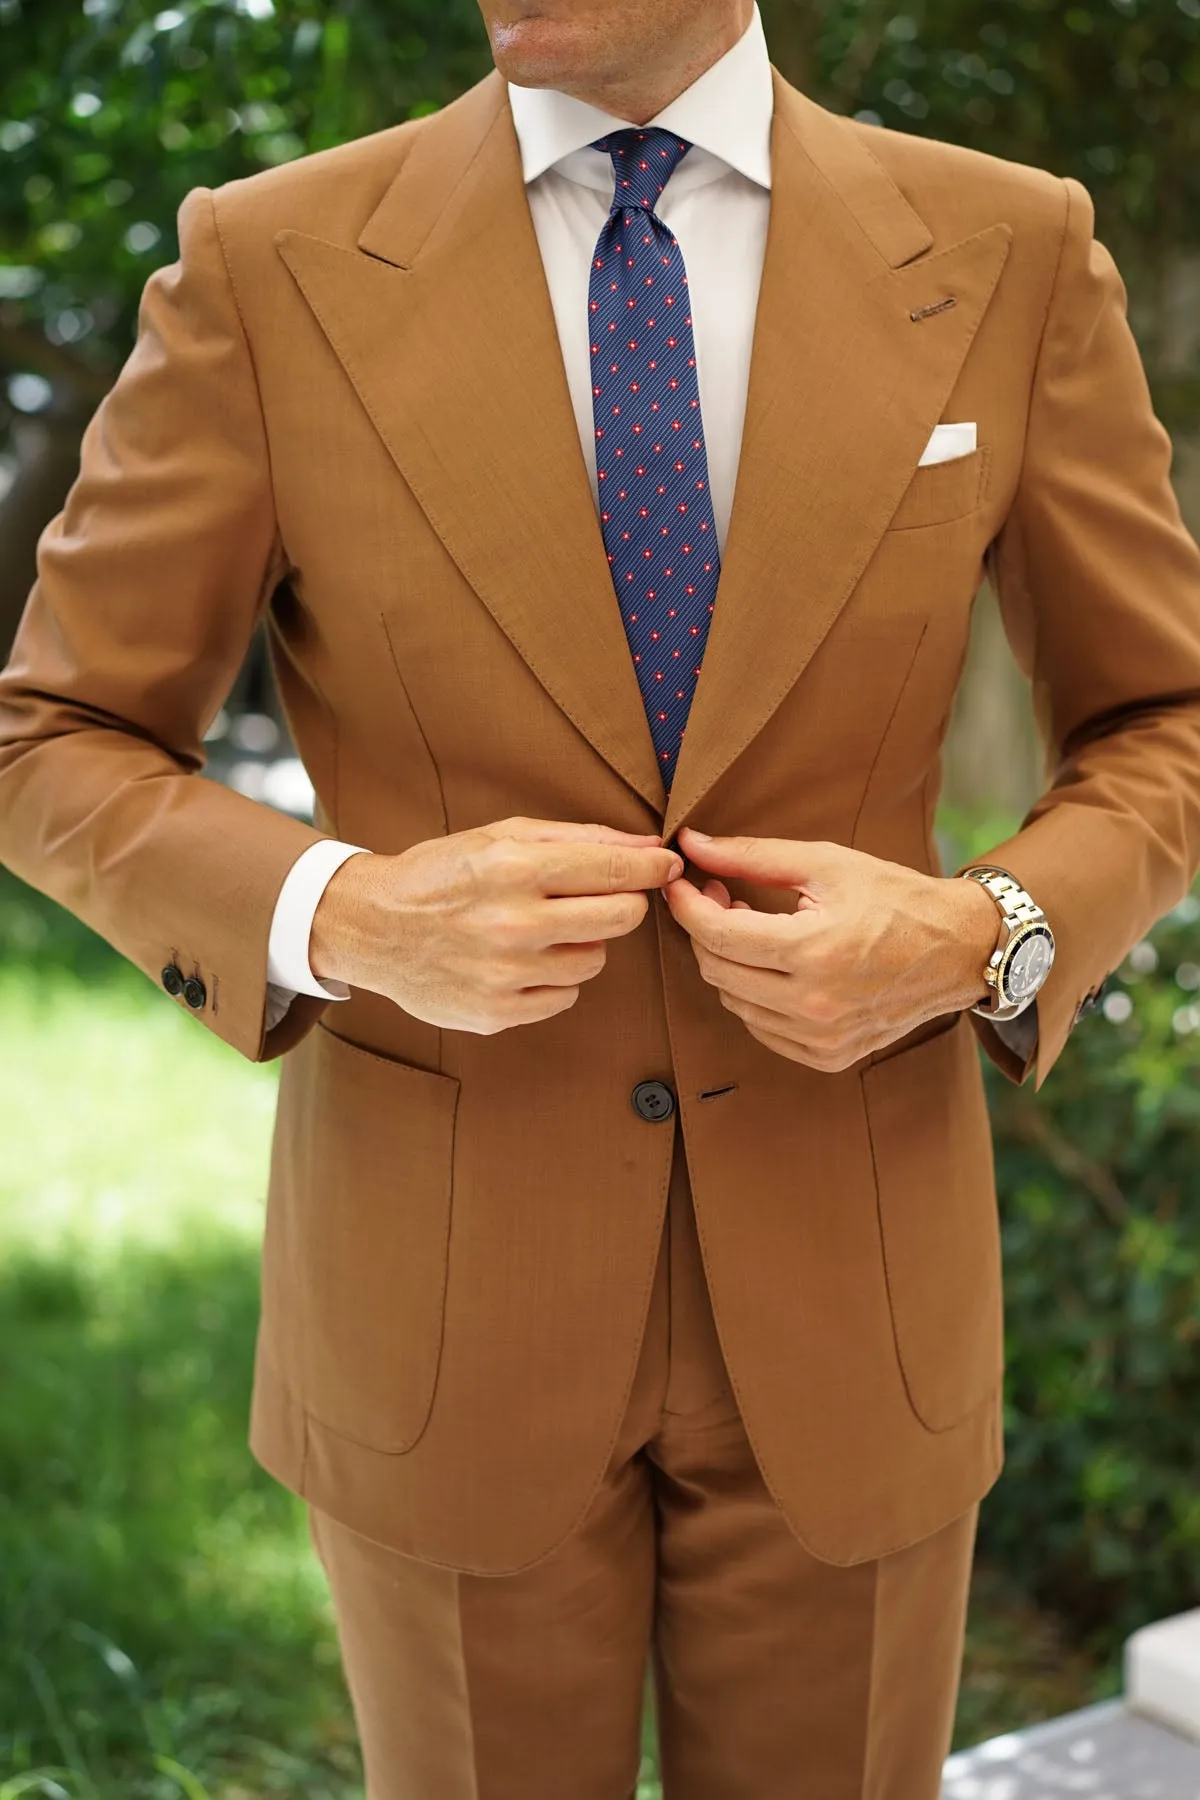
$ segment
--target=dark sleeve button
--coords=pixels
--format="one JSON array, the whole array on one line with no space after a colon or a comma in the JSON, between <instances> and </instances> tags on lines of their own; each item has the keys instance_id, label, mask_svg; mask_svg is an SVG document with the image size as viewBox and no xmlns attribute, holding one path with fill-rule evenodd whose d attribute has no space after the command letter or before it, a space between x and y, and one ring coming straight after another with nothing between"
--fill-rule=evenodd
<instances>
[{"instance_id":1,"label":"dark sleeve button","mask_svg":"<svg viewBox=\"0 0 1200 1800\"><path fill-rule=\"evenodd\" d=\"M1100 1007L1110 988L1112 977L1110 976L1103 981L1098 988L1088 993L1080 1004L1077 1010L1075 1021L1077 1023Z\"/></svg>"},{"instance_id":2,"label":"dark sleeve button","mask_svg":"<svg viewBox=\"0 0 1200 1800\"><path fill-rule=\"evenodd\" d=\"M206 999L206 989L204 984L198 977L192 976L183 983L183 997L191 1008L198 1010L204 1006Z\"/></svg>"},{"instance_id":3,"label":"dark sleeve button","mask_svg":"<svg viewBox=\"0 0 1200 1800\"><path fill-rule=\"evenodd\" d=\"M165 990L174 997L178 997L184 990L185 982L181 971L177 965L170 963L161 970L161 983Z\"/></svg>"},{"instance_id":4,"label":"dark sleeve button","mask_svg":"<svg viewBox=\"0 0 1200 1800\"><path fill-rule=\"evenodd\" d=\"M645 1081L636 1085L631 1094L631 1101L639 1116L650 1122L658 1122L669 1118L675 1110L675 1099L670 1087L659 1081Z\"/></svg>"}]
</instances>

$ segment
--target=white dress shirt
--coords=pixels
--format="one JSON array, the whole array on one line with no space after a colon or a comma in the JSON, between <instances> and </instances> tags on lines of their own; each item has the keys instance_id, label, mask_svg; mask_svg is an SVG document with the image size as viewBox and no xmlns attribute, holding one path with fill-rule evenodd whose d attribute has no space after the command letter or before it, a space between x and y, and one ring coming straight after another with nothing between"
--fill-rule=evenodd
<instances>
[{"instance_id":1,"label":"white dress shirt","mask_svg":"<svg viewBox=\"0 0 1200 1800\"><path fill-rule=\"evenodd\" d=\"M733 497L745 414L752 344L770 208L773 83L764 31L757 5L751 23L738 43L650 122L692 142L655 209L680 242L688 273L710 485L718 543L724 549ZM588 309L591 258L613 201L615 176L609 154L589 148L592 140L633 124L556 90L510 85L509 95L533 225L542 258L570 392L599 521ZM362 848L328 839L307 849L290 871L277 900L269 938L267 1023L277 1024L297 992L339 1000L349 996L343 984L318 981L308 962L309 935L318 903L336 868Z\"/></svg>"}]
</instances>

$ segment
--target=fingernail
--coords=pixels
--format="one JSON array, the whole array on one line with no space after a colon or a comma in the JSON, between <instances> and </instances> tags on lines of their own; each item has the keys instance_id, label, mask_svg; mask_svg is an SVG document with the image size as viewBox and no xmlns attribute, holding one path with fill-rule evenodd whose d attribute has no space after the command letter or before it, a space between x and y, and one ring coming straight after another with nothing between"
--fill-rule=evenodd
<instances>
[{"instance_id":1,"label":"fingernail","mask_svg":"<svg viewBox=\"0 0 1200 1800\"><path fill-rule=\"evenodd\" d=\"M693 838L699 841L706 842L712 841L711 835L700 831L690 826L687 827Z\"/></svg>"},{"instance_id":2,"label":"fingernail","mask_svg":"<svg viewBox=\"0 0 1200 1800\"><path fill-rule=\"evenodd\" d=\"M672 865L670 871L669 879L675 879L683 875L685 864L680 860L676 860Z\"/></svg>"}]
</instances>

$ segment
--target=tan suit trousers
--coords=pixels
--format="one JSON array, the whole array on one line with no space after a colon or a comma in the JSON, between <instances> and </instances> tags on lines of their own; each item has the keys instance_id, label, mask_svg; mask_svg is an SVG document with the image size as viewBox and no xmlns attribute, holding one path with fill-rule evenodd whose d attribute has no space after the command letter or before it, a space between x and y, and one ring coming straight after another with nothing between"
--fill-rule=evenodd
<instances>
[{"instance_id":1,"label":"tan suit trousers","mask_svg":"<svg viewBox=\"0 0 1200 1800\"><path fill-rule=\"evenodd\" d=\"M481 1576L424 1564L383 1548L310 1508L312 1536L330 1581L346 1673L364 1755L369 1800L634 1800L647 1666L652 1666L665 1800L937 1800L954 1718L977 1506L931 1537L875 1561L842 1568L815 1559L796 1541L763 1482L742 1425L715 1330L700 1253L681 1133L677 1123L667 1217L642 1350L625 1417L603 1482L580 1525L543 1560L511 1575Z\"/></svg>"}]
</instances>

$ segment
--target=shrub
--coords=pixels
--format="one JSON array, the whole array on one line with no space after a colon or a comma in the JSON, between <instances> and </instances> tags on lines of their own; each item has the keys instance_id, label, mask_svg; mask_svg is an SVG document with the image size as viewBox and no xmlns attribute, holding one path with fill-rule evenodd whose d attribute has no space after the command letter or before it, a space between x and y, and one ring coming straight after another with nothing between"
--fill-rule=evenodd
<instances>
[{"instance_id":1,"label":"shrub","mask_svg":"<svg viewBox=\"0 0 1200 1800\"><path fill-rule=\"evenodd\" d=\"M1006 1470L981 1510L980 1547L1107 1651L1139 1624L1200 1604L1200 899L1193 894L1167 916L1123 964L1101 1008L1079 1024L1040 1094L1006 1081L989 1062L986 1073L995 1141L1006 1282Z\"/></svg>"}]
</instances>

